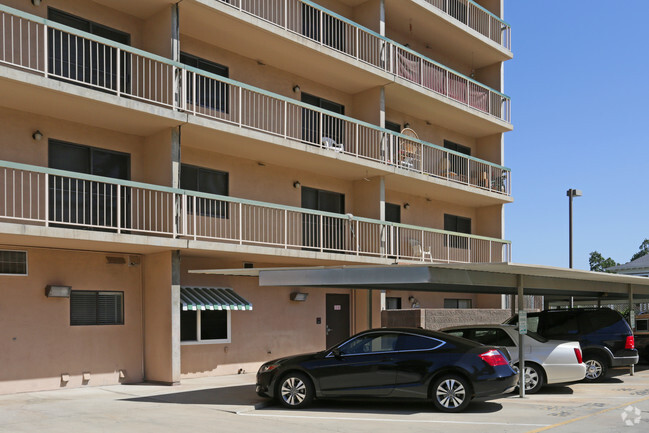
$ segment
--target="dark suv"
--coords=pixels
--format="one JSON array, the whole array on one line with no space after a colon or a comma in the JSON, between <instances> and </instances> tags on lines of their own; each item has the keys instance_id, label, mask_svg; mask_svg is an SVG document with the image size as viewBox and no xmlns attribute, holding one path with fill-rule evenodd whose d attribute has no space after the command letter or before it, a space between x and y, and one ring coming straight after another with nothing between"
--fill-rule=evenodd
<instances>
[{"instance_id":1,"label":"dark suv","mask_svg":"<svg viewBox=\"0 0 649 433\"><path fill-rule=\"evenodd\" d=\"M587 368L585 380L592 382L601 380L609 368L630 366L637 363L639 359L638 352L634 345L634 337L631 329L620 313L608 308L584 308L580 309L549 310L533 313L528 313L528 330L539 334L548 339L568 340L579 341ZM518 324L518 316L516 315L504 323L511 324Z\"/></svg>"}]
</instances>

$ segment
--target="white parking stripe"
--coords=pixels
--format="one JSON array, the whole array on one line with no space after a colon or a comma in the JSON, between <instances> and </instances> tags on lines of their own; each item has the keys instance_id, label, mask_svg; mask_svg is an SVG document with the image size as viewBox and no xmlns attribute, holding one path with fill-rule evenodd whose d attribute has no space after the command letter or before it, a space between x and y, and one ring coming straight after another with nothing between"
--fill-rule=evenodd
<instances>
[{"instance_id":1,"label":"white parking stripe","mask_svg":"<svg viewBox=\"0 0 649 433\"><path fill-rule=\"evenodd\" d=\"M481 422L455 421L429 420L398 419L382 418L363 418L341 417L331 417L292 415L266 414L251 413L241 412L237 412L237 415L259 417L285 418L306 419L330 420L361 421L377 421L386 422L409 423L424 423L447 424L476 425L487 425L510 426L537 427L548 427L550 424L529 424L507 423Z\"/></svg>"}]
</instances>

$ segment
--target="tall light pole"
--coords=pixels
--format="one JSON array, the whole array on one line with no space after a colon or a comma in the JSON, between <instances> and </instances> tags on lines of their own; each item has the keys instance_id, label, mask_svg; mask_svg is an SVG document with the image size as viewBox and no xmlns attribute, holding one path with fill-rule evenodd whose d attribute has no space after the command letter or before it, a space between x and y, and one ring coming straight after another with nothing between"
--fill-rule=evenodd
<instances>
[{"instance_id":1,"label":"tall light pole","mask_svg":"<svg viewBox=\"0 0 649 433\"><path fill-rule=\"evenodd\" d=\"M569 199L569 268L573 269L573 207L572 203L573 201L573 197L582 197L582 191L575 189L570 189L566 192ZM573 308L574 304L574 300L572 296L570 298L570 308Z\"/></svg>"}]
</instances>

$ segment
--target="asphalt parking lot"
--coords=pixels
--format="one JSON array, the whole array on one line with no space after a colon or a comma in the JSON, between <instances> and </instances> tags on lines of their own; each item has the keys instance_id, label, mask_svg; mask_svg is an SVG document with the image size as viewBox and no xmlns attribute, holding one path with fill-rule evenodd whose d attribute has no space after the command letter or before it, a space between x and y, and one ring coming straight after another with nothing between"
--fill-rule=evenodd
<instances>
[{"instance_id":1,"label":"asphalt parking lot","mask_svg":"<svg viewBox=\"0 0 649 433\"><path fill-rule=\"evenodd\" d=\"M224 432L280 432L293 431L326 432L332 431L385 433L441 430L448 432L496 431L501 432L618 432L649 431L649 365L639 365L634 376L627 375L625 370L616 370L603 383L545 387L540 393L522 399L513 394L493 399L475 401L462 414L446 414L435 411L431 404L419 403L319 401L306 410L288 410L257 396L254 391L255 374L184 380L182 385L171 387L152 385L119 385L28 393L0 396L0 432L14 433L23 432L183 432L193 430Z\"/></svg>"}]
</instances>

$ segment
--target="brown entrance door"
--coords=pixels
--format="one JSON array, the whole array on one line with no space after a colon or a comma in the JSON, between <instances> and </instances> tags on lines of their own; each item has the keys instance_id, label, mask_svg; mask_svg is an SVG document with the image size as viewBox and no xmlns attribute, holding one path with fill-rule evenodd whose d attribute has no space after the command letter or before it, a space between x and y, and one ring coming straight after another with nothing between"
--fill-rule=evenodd
<instances>
[{"instance_id":1,"label":"brown entrance door","mask_svg":"<svg viewBox=\"0 0 649 433\"><path fill-rule=\"evenodd\" d=\"M347 339L350 335L350 321L349 294L326 294L326 345L328 348Z\"/></svg>"}]
</instances>

